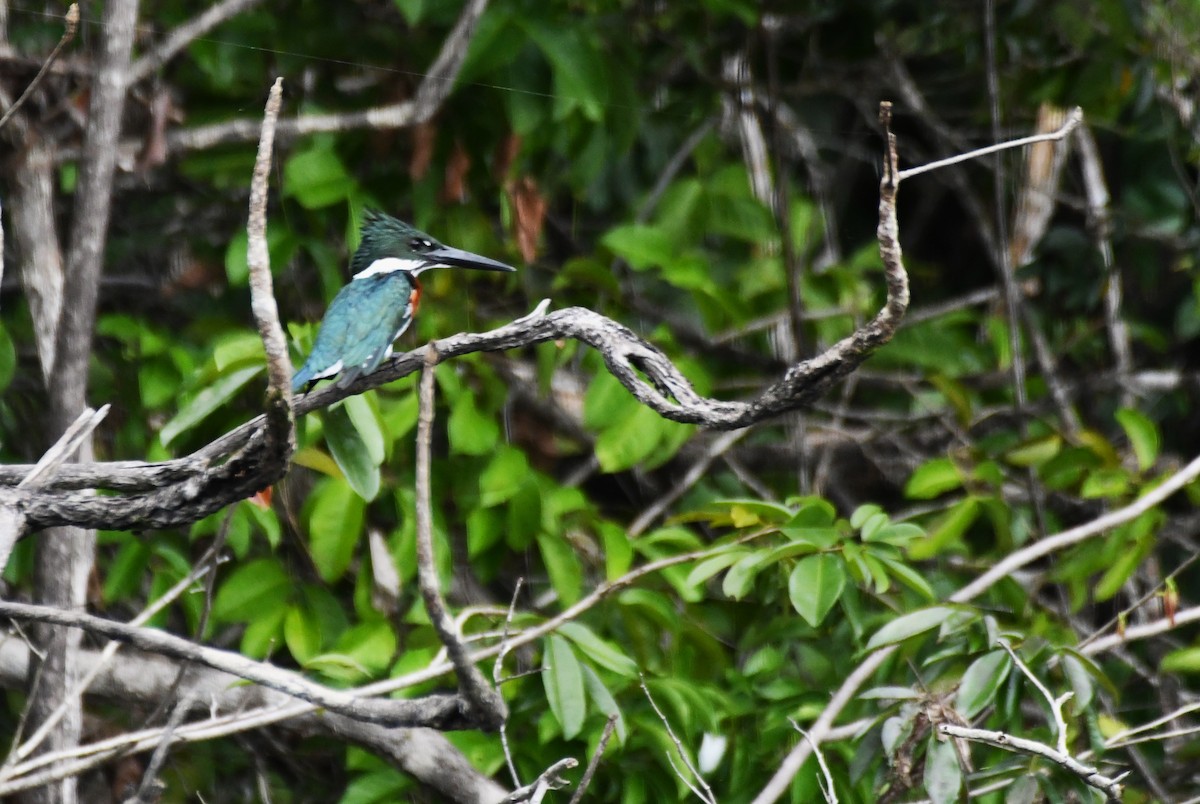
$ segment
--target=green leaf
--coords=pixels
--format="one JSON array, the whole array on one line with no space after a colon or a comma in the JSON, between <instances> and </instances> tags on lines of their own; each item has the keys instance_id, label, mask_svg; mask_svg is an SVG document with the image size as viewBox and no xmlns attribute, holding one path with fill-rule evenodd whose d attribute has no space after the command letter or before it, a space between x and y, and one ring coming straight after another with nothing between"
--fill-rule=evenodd
<instances>
[{"instance_id":1,"label":"green leaf","mask_svg":"<svg viewBox=\"0 0 1200 804\"><path fill-rule=\"evenodd\" d=\"M539 533L537 539L540 554L547 571L551 585L564 605L575 604L583 595L583 572L577 555L572 547L562 536Z\"/></svg>"},{"instance_id":2,"label":"green leaf","mask_svg":"<svg viewBox=\"0 0 1200 804\"><path fill-rule=\"evenodd\" d=\"M635 678L638 673L638 665L618 648L603 640L590 629L578 622L566 622L558 628L558 632L575 643L584 654L596 664L627 678Z\"/></svg>"},{"instance_id":3,"label":"green leaf","mask_svg":"<svg viewBox=\"0 0 1200 804\"><path fill-rule=\"evenodd\" d=\"M924 560L932 557L960 541L967 530L980 516L980 503L975 497L968 497L955 505L937 522L928 535L912 543L908 551L909 557L914 560Z\"/></svg>"},{"instance_id":4,"label":"green leaf","mask_svg":"<svg viewBox=\"0 0 1200 804\"><path fill-rule=\"evenodd\" d=\"M344 406L338 406L327 410L324 420L324 434L326 442L334 459L346 480L357 495L368 502L378 495L381 479L379 465L374 460L370 450L364 442Z\"/></svg>"},{"instance_id":5,"label":"green leaf","mask_svg":"<svg viewBox=\"0 0 1200 804\"><path fill-rule=\"evenodd\" d=\"M224 622L243 622L254 619L262 611L275 608L288 597L294 585L292 580L278 561L272 558L263 558L240 565L224 580L214 600L213 615L217 620Z\"/></svg>"},{"instance_id":6,"label":"green leaf","mask_svg":"<svg viewBox=\"0 0 1200 804\"><path fill-rule=\"evenodd\" d=\"M957 694L955 707L958 712L966 718L973 718L992 702L996 693L1007 678L1012 664L1008 653L1003 650L994 650L978 658L968 667L961 680Z\"/></svg>"},{"instance_id":7,"label":"green leaf","mask_svg":"<svg viewBox=\"0 0 1200 804\"><path fill-rule=\"evenodd\" d=\"M317 145L299 152L288 159L284 167L283 191L285 195L293 197L306 209L323 208L342 201L348 197L355 186L354 181L339 158L329 145Z\"/></svg>"},{"instance_id":8,"label":"green leaf","mask_svg":"<svg viewBox=\"0 0 1200 804\"><path fill-rule=\"evenodd\" d=\"M1189 647L1173 651L1164 656L1158 668L1163 672L1195 674L1200 673L1200 647Z\"/></svg>"},{"instance_id":9,"label":"green leaf","mask_svg":"<svg viewBox=\"0 0 1200 804\"><path fill-rule=\"evenodd\" d=\"M555 91L556 116L560 119L572 109L578 107L587 119L596 122L602 121L609 95L609 83L603 67L608 62L577 28L534 23L531 18L526 18L524 27L531 38L542 51L551 65Z\"/></svg>"},{"instance_id":10,"label":"green leaf","mask_svg":"<svg viewBox=\"0 0 1200 804\"><path fill-rule=\"evenodd\" d=\"M609 473L626 470L651 456L659 448L662 432L660 425L661 417L651 408L639 405L635 411L623 421L602 431L595 441L595 454L603 471Z\"/></svg>"},{"instance_id":11,"label":"green leaf","mask_svg":"<svg viewBox=\"0 0 1200 804\"><path fill-rule=\"evenodd\" d=\"M961 487L963 478L955 465L949 458L939 458L927 462L919 467L908 480L905 489L905 495L911 499L932 499L948 491Z\"/></svg>"},{"instance_id":12,"label":"green leaf","mask_svg":"<svg viewBox=\"0 0 1200 804\"><path fill-rule=\"evenodd\" d=\"M363 499L345 482L338 479L328 479L311 495L314 499L309 520L309 541L313 561L322 579L328 583L338 580L348 568L361 535L365 506Z\"/></svg>"},{"instance_id":13,"label":"green leaf","mask_svg":"<svg viewBox=\"0 0 1200 804\"><path fill-rule=\"evenodd\" d=\"M151 553L151 549L148 543L135 539L123 545L110 565L104 579L102 598L105 603L111 603L133 593L144 576Z\"/></svg>"},{"instance_id":14,"label":"green leaf","mask_svg":"<svg viewBox=\"0 0 1200 804\"><path fill-rule=\"evenodd\" d=\"M1102 467L1089 472L1081 486L1079 494L1086 499L1107 498L1111 499L1122 497L1130 491L1131 481L1129 474L1124 468L1116 467Z\"/></svg>"},{"instance_id":15,"label":"green leaf","mask_svg":"<svg viewBox=\"0 0 1200 804\"><path fill-rule=\"evenodd\" d=\"M1153 421L1136 409L1122 408L1114 414L1129 440L1137 460L1139 470L1145 471L1154 465L1159 453L1160 441L1158 428Z\"/></svg>"},{"instance_id":16,"label":"green leaf","mask_svg":"<svg viewBox=\"0 0 1200 804\"><path fill-rule=\"evenodd\" d=\"M722 553L706 559L697 564L689 574L687 580L688 585L698 586L738 561L748 553L746 549L733 549L728 552Z\"/></svg>"},{"instance_id":17,"label":"green leaf","mask_svg":"<svg viewBox=\"0 0 1200 804\"><path fill-rule=\"evenodd\" d=\"M1061 656L1062 666L1074 693L1072 704L1076 712L1082 712L1087 709L1093 699L1095 688L1090 674L1087 668L1079 658L1071 653L1065 651Z\"/></svg>"},{"instance_id":18,"label":"green leaf","mask_svg":"<svg viewBox=\"0 0 1200 804\"><path fill-rule=\"evenodd\" d=\"M633 557L633 545L625 529L608 522L599 523L599 529L603 543L605 558L605 576L607 580L612 581L626 574L631 566Z\"/></svg>"},{"instance_id":19,"label":"green leaf","mask_svg":"<svg viewBox=\"0 0 1200 804\"><path fill-rule=\"evenodd\" d=\"M390 804L397 801L406 800L404 793L414 787L411 778L400 772L391 768L384 768L355 776L346 787L337 804Z\"/></svg>"},{"instance_id":20,"label":"green leaf","mask_svg":"<svg viewBox=\"0 0 1200 804\"><path fill-rule=\"evenodd\" d=\"M334 652L349 656L364 667L370 675L380 674L388 668L396 651L397 643L395 632L386 620L378 618L354 626L344 632L334 645Z\"/></svg>"},{"instance_id":21,"label":"green leaf","mask_svg":"<svg viewBox=\"0 0 1200 804\"><path fill-rule=\"evenodd\" d=\"M872 650L882 646L896 643L938 627L946 618L955 613L957 609L945 606L935 606L903 615L887 623L872 635L867 644L867 649Z\"/></svg>"},{"instance_id":22,"label":"green leaf","mask_svg":"<svg viewBox=\"0 0 1200 804\"><path fill-rule=\"evenodd\" d=\"M884 564L892 574L908 587L929 600L934 600L936 596L932 588L919 571L900 560L886 556L879 555L875 557Z\"/></svg>"},{"instance_id":23,"label":"green leaf","mask_svg":"<svg viewBox=\"0 0 1200 804\"><path fill-rule=\"evenodd\" d=\"M1006 452L1004 456L1006 461L1014 466L1025 467L1038 467L1057 456L1062 451L1062 438L1056 434L1044 438L1038 439Z\"/></svg>"},{"instance_id":24,"label":"green leaf","mask_svg":"<svg viewBox=\"0 0 1200 804\"><path fill-rule=\"evenodd\" d=\"M480 497L480 506L487 508L508 500L516 494L528 479L529 469L527 459L522 451L504 445L496 453L479 477Z\"/></svg>"},{"instance_id":25,"label":"green leaf","mask_svg":"<svg viewBox=\"0 0 1200 804\"><path fill-rule=\"evenodd\" d=\"M356 395L347 398L340 407L344 409L367 450L371 460L377 466L384 462L386 449L386 439L378 418L367 395Z\"/></svg>"},{"instance_id":26,"label":"green leaf","mask_svg":"<svg viewBox=\"0 0 1200 804\"><path fill-rule=\"evenodd\" d=\"M924 784L932 804L954 804L958 802L963 780L958 751L954 740L940 740L935 737L929 737L926 758Z\"/></svg>"},{"instance_id":27,"label":"green leaf","mask_svg":"<svg viewBox=\"0 0 1200 804\"><path fill-rule=\"evenodd\" d=\"M616 715L617 719L615 728L615 732L619 743L624 743L627 737L627 727L622 713L612 694L595 671L590 667L583 665L582 669L587 693L598 709L606 716Z\"/></svg>"},{"instance_id":28,"label":"green leaf","mask_svg":"<svg viewBox=\"0 0 1200 804\"><path fill-rule=\"evenodd\" d=\"M466 455L485 455L492 451L498 442L500 433L499 427L494 418L482 414L478 409L472 396L468 393L461 393L455 401L447 423L448 438L452 451Z\"/></svg>"},{"instance_id":29,"label":"green leaf","mask_svg":"<svg viewBox=\"0 0 1200 804\"><path fill-rule=\"evenodd\" d=\"M586 710L586 702L581 667L567 639L552 633L545 641L542 677L550 709L562 728L564 739L572 739L581 732Z\"/></svg>"},{"instance_id":30,"label":"green leaf","mask_svg":"<svg viewBox=\"0 0 1200 804\"><path fill-rule=\"evenodd\" d=\"M725 595L735 600L740 600L751 588L764 560L765 556L762 552L757 551L742 557L733 565L724 578L722 589Z\"/></svg>"},{"instance_id":31,"label":"green leaf","mask_svg":"<svg viewBox=\"0 0 1200 804\"><path fill-rule=\"evenodd\" d=\"M0 326L0 391L4 390L11 382L16 370L16 351L11 338L5 327Z\"/></svg>"},{"instance_id":32,"label":"green leaf","mask_svg":"<svg viewBox=\"0 0 1200 804\"><path fill-rule=\"evenodd\" d=\"M302 605L293 605L287 612L283 625L284 641L289 651L299 664L303 665L321 650L321 632L316 618Z\"/></svg>"},{"instance_id":33,"label":"green leaf","mask_svg":"<svg viewBox=\"0 0 1200 804\"><path fill-rule=\"evenodd\" d=\"M168 446L180 435L189 430L212 413L222 407L255 376L263 370L263 366L253 366L240 369L222 377L211 385L203 389L170 420L161 429L160 438L164 446Z\"/></svg>"},{"instance_id":34,"label":"green leaf","mask_svg":"<svg viewBox=\"0 0 1200 804\"><path fill-rule=\"evenodd\" d=\"M637 271L670 264L678 258L680 245L660 229L642 224L631 224L614 228L601 239L602 244Z\"/></svg>"},{"instance_id":35,"label":"green leaf","mask_svg":"<svg viewBox=\"0 0 1200 804\"><path fill-rule=\"evenodd\" d=\"M843 562L838 556L830 554L820 554L806 557L797 562L790 575L788 585L790 599L797 612L814 628L819 626L839 599L845 586L845 571Z\"/></svg>"}]
</instances>

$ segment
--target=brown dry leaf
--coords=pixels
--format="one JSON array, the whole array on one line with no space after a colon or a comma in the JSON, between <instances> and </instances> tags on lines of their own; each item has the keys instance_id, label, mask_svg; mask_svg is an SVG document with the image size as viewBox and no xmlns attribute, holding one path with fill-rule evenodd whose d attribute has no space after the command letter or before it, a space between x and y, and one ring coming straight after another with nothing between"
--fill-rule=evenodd
<instances>
[{"instance_id":1,"label":"brown dry leaf","mask_svg":"<svg viewBox=\"0 0 1200 804\"><path fill-rule=\"evenodd\" d=\"M411 129L412 151L408 170L411 181L419 181L426 175L432 160L437 129L434 123L426 120Z\"/></svg>"},{"instance_id":2,"label":"brown dry leaf","mask_svg":"<svg viewBox=\"0 0 1200 804\"><path fill-rule=\"evenodd\" d=\"M538 246L543 228L547 209L546 200L541 194L536 182L531 176L523 176L508 186L507 190L513 210L514 234L519 249L526 263L532 263L538 255Z\"/></svg>"},{"instance_id":3,"label":"brown dry leaf","mask_svg":"<svg viewBox=\"0 0 1200 804\"><path fill-rule=\"evenodd\" d=\"M471 159L461 141L456 141L455 148L450 158L447 162L441 196L442 201L446 203L461 203L467 200L466 177L471 165Z\"/></svg>"},{"instance_id":4,"label":"brown dry leaf","mask_svg":"<svg viewBox=\"0 0 1200 804\"><path fill-rule=\"evenodd\" d=\"M497 145L493 160L493 176L499 184L507 184L507 177L520 151L523 139L515 133L510 133Z\"/></svg>"}]
</instances>

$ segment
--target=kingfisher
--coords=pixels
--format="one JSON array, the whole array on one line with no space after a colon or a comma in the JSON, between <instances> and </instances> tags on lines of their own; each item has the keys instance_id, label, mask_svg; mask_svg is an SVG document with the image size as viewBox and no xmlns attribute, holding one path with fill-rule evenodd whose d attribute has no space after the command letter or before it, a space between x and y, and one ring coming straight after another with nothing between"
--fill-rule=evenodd
<instances>
[{"instance_id":1,"label":"kingfisher","mask_svg":"<svg viewBox=\"0 0 1200 804\"><path fill-rule=\"evenodd\" d=\"M512 266L444 244L404 222L376 210L367 210L362 228L361 242L351 261L352 280L336 294L321 323L312 352L291 380L294 393L321 379L339 375L337 387L346 387L360 376L370 374L391 354L393 342L407 329L413 319L421 296L420 273L431 268L452 267L505 272L516 271Z\"/></svg>"}]
</instances>

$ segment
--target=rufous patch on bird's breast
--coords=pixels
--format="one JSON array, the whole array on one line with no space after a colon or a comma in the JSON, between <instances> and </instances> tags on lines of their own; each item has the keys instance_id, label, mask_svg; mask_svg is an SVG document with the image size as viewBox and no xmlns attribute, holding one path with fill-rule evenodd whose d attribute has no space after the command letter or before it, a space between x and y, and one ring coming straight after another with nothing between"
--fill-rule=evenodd
<instances>
[{"instance_id":1,"label":"rufous patch on bird's breast","mask_svg":"<svg viewBox=\"0 0 1200 804\"><path fill-rule=\"evenodd\" d=\"M408 302L409 306L410 314L415 314L419 303L422 291L420 283L413 276L413 285Z\"/></svg>"}]
</instances>

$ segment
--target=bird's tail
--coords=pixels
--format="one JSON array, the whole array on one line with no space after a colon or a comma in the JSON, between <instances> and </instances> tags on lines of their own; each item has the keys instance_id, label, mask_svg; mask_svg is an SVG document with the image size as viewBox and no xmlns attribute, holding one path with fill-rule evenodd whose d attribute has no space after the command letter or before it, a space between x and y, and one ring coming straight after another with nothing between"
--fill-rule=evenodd
<instances>
[{"instance_id":1,"label":"bird's tail","mask_svg":"<svg viewBox=\"0 0 1200 804\"><path fill-rule=\"evenodd\" d=\"M306 362L293 376L291 385L293 393L298 393L308 385L313 379L314 370L310 363Z\"/></svg>"}]
</instances>

